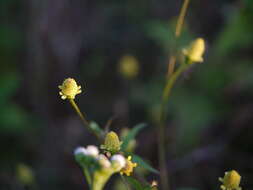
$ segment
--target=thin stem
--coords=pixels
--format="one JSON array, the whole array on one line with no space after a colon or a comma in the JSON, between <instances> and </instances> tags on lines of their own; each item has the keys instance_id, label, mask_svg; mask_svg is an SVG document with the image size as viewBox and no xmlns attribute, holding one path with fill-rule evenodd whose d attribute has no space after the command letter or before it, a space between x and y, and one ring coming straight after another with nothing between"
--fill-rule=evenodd
<instances>
[{"instance_id":1,"label":"thin stem","mask_svg":"<svg viewBox=\"0 0 253 190\"><path fill-rule=\"evenodd\" d=\"M92 180L89 172L87 167L86 166L83 170L85 176L89 186L91 189Z\"/></svg>"},{"instance_id":2,"label":"thin stem","mask_svg":"<svg viewBox=\"0 0 253 190\"><path fill-rule=\"evenodd\" d=\"M163 91L162 101L163 105L167 103L168 101L169 95L170 97L171 90L173 86L179 75L183 72L188 68L190 64L189 64L184 63L180 65L176 72L174 72L172 76L171 76L167 82L165 87Z\"/></svg>"},{"instance_id":3,"label":"thin stem","mask_svg":"<svg viewBox=\"0 0 253 190\"><path fill-rule=\"evenodd\" d=\"M178 18L175 32L175 36L178 37L180 36L182 29L182 28L184 21L186 13L190 0L184 0L184 2L180 11L179 17Z\"/></svg>"},{"instance_id":4,"label":"thin stem","mask_svg":"<svg viewBox=\"0 0 253 190\"><path fill-rule=\"evenodd\" d=\"M169 61L167 75L168 80L163 92L161 111L161 115L158 134L159 138L159 163L160 165L162 189L167 190L169 189L169 182L167 169L166 164L166 157L165 152L166 154L165 139L165 129L166 112L165 105L167 105L171 90L175 82L178 77L183 71L187 69L187 67L183 64L181 65L175 73L173 73L174 71L175 66L176 62L176 55L172 54L169 59ZM177 20L176 28L175 33L175 38L177 41L177 39L181 34L184 21L187 10L190 0L184 0L179 16Z\"/></svg>"},{"instance_id":5,"label":"thin stem","mask_svg":"<svg viewBox=\"0 0 253 190\"><path fill-rule=\"evenodd\" d=\"M168 78L174 71L174 69L176 61L176 56L172 55L171 55L169 59L168 69L167 76Z\"/></svg>"},{"instance_id":6,"label":"thin stem","mask_svg":"<svg viewBox=\"0 0 253 190\"><path fill-rule=\"evenodd\" d=\"M189 4L190 0L184 0L183 4L180 11L177 21L175 32L175 38L177 39L181 34L185 18L186 14ZM172 55L169 60L169 62L167 76L169 76L174 72L175 62L176 64L176 59L175 55Z\"/></svg>"},{"instance_id":7,"label":"thin stem","mask_svg":"<svg viewBox=\"0 0 253 190\"><path fill-rule=\"evenodd\" d=\"M84 114L81 112L78 106L74 100L75 99L69 99L69 101L72 106L80 118L84 124L85 127L92 133L100 140L101 140L101 138L98 134L94 132L92 128L91 128L89 123L85 118Z\"/></svg>"},{"instance_id":8,"label":"thin stem","mask_svg":"<svg viewBox=\"0 0 253 190\"><path fill-rule=\"evenodd\" d=\"M161 176L161 185L163 190L168 190L169 188L169 177L167 169L166 158L166 147L165 136L166 132L165 131L166 115L167 111L166 107L171 93L171 91L177 79L180 75L182 73L189 67L189 64L184 64L181 64L178 69L174 72L168 80L163 91L162 100L161 111L158 135L159 139L159 161Z\"/></svg>"}]
</instances>

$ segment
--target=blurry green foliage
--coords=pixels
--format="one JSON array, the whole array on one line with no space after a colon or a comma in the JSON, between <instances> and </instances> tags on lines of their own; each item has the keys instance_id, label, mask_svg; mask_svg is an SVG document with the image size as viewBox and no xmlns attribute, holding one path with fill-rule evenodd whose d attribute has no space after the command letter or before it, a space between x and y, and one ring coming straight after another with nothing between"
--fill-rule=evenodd
<instances>
[{"instance_id":1,"label":"blurry green foliage","mask_svg":"<svg viewBox=\"0 0 253 190\"><path fill-rule=\"evenodd\" d=\"M246 9L244 10L235 12L228 21L222 32L221 32L213 49L214 49L216 56L218 57L226 55L231 55L228 53L234 52L239 49L250 47L252 45L253 39L252 32L253 34L253 28L251 24L252 23L253 13Z\"/></svg>"},{"instance_id":2,"label":"blurry green foliage","mask_svg":"<svg viewBox=\"0 0 253 190\"><path fill-rule=\"evenodd\" d=\"M162 47L166 54L170 51L175 51L175 47L178 51L179 50L184 46L192 39L193 39L193 35L190 32L186 27L183 29L182 34L179 38L175 39L175 20L167 21L167 22L159 20L155 20L148 22L146 25L146 32L148 36L156 42L158 46Z\"/></svg>"},{"instance_id":3,"label":"blurry green foliage","mask_svg":"<svg viewBox=\"0 0 253 190\"><path fill-rule=\"evenodd\" d=\"M144 161L145 160L140 157L141 156L135 155L133 153L132 157L134 163L135 161L138 165L138 166L142 167L150 172L152 172L158 174L159 172L151 166L148 162Z\"/></svg>"},{"instance_id":4,"label":"blurry green foliage","mask_svg":"<svg viewBox=\"0 0 253 190\"><path fill-rule=\"evenodd\" d=\"M28 129L32 126L28 125L30 124L29 119L30 118L26 112L23 108L12 101L13 97L15 94L19 86L20 82L20 80L17 74L18 73L12 73L10 74L5 74L0 76L0 93L1 91L0 100L0 108L1 106L0 113L0 133L18 133Z\"/></svg>"},{"instance_id":5,"label":"blurry green foliage","mask_svg":"<svg viewBox=\"0 0 253 190\"><path fill-rule=\"evenodd\" d=\"M173 110L173 113L171 113L174 117L172 119L178 121L180 127L177 131L178 134L175 139L176 139L177 147L185 153L187 149L192 148L200 142L201 137L201 133L204 128L214 121L219 119L219 113L220 111L218 106L216 108L217 104L213 104L212 100L208 96L204 96L201 94L195 93L180 89L175 92L172 97L172 106L174 107L169 110Z\"/></svg>"},{"instance_id":6,"label":"blurry green foliage","mask_svg":"<svg viewBox=\"0 0 253 190\"><path fill-rule=\"evenodd\" d=\"M130 141L135 139L136 135L144 128L146 127L146 124L145 123L142 123L138 124L131 129L126 136L122 139L123 141L122 146L121 144L121 148L124 152L128 146L128 145Z\"/></svg>"}]
</instances>

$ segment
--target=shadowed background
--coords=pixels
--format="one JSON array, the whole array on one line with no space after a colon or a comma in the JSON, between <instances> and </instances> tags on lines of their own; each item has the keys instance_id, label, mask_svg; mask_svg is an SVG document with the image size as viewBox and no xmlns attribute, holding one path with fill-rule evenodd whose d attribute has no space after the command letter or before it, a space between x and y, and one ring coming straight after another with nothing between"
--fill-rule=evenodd
<instances>
[{"instance_id":1,"label":"shadowed background","mask_svg":"<svg viewBox=\"0 0 253 190\"><path fill-rule=\"evenodd\" d=\"M90 120L95 120L103 127L111 116L115 118L110 129L119 132L125 127L130 127L141 122L146 122L149 126L137 136L137 153L150 162L153 167L158 168L156 123L157 109L160 99L167 69L168 57L175 46L174 37L175 24L182 2L174 0L130 0L126 1L78 0L73 1L67 0L32 0L28 1L10 0L0 0L0 7L0 144L0 189L48 189L86 189L86 183L80 169L73 156L73 150L80 145L99 144L96 140L84 127L68 102L60 99L58 87L66 77L74 77L82 87L83 93L77 96L76 100ZM204 63L196 65L178 81L170 100L166 135L168 139L167 161L172 189L181 190L219 189L218 177L224 176L224 171L235 169L242 175L242 188L248 189L253 186L252 182L253 134L252 126L253 118L253 24L253 1L249 0L195 0L190 3L183 32L178 44L183 47L196 37L206 38L207 48ZM119 60L126 55L132 55L138 60L140 71L134 79L125 79L118 71ZM33 174L33 185L24 184L19 175L21 166L30 168ZM159 180L159 176L152 174L145 174L148 180ZM107 185L107 189L114 189L116 178Z\"/></svg>"}]
</instances>

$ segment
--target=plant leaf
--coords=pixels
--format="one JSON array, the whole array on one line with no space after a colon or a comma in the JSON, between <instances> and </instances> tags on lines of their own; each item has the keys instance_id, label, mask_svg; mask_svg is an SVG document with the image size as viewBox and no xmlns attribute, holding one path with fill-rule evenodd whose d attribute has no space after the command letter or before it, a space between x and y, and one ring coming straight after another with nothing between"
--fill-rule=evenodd
<instances>
[{"instance_id":1,"label":"plant leaf","mask_svg":"<svg viewBox=\"0 0 253 190\"><path fill-rule=\"evenodd\" d=\"M121 148L124 152L125 151L130 141L135 138L135 137L139 132L141 130L145 127L146 127L146 124L145 123L142 123L138 124L132 129L130 131L127 135L123 140L123 142L121 146Z\"/></svg>"},{"instance_id":2,"label":"plant leaf","mask_svg":"<svg viewBox=\"0 0 253 190\"><path fill-rule=\"evenodd\" d=\"M89 124L90 128L95 132L98 137L102 137L104 134L104 132L100 127L95 121L91 121Z\"/></svg>"},{"instance_id":3,"label":"plant leaf","mask_svg":"<svg viewBox=\"0 0 253 190\"><path fill-rule=\"evenodd\" d=\"M144 187L139 181L132 177L128 176L126 177L124 177L131 186L136 190L143 190L144 188Z\"/></svg>"},{"instance_id":4,"label":"plant leaf","mask_svg":"<svg viewBox=\"0 0 253 190\"><path fill-rule=\"evenodd\" d=\"M158 174L159 172L159 171L155 169L151 166L149 165L151 164L149 164L140 157L141 156L135 155L133 153L132 158L132 160L142 167L146 169L151 172Z\"/></svg>"}]
</instances>

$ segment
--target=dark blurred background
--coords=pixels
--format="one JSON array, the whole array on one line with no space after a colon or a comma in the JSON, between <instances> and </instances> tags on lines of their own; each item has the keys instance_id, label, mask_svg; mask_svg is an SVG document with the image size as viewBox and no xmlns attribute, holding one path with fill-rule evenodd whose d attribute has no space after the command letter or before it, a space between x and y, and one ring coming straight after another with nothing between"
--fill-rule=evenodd
<instances>
[{"instance_id":1,"label":"dark blurred background","mask_svg":"<svg viewBox=\"0 0 253 190\"><path fill-rule=\"evenodd\" d=\"M99 0L30 0L26 1L14 0L0 0L0 151L0 190L33 189L77 189L87 189L82 172L74 159L73 150L80 145L99 144L96 140L84 127L68 102L60 99L58 87L66 77L74 77L85 92L77 96L76 100L89 119L97 121L103 127L109 118L114 117L111 129L119 133L123 127L131 127L140 122L146 122L149 126L137 136L137 153L149 161L153 167L158 168L156 118L167 68L168 58L174 46L174 33L176 20L183 0L111 0L107 1ZM225 171L235 168L242 176L242 189L248 189L253 186L252 178L253 170L253 131L252 127L253 116L253 0L191 0L183 32L179 40L182 47L196 37L206 38L207 48L204 64L197 64L178 81L170 100L166 135L168 139L167 161L171 184L174 190L211 190L219 188L218 177L223 176ZM132 55L138 60L140 71L134 79L129 80L121 76L118 70L119 59L126 55ZM118 179L114 178L106 188L121 190L114 185ZM146 173L147 180L159 180L159 176Z\"/></svg>"}]
</instances>

